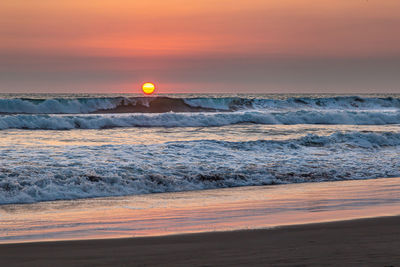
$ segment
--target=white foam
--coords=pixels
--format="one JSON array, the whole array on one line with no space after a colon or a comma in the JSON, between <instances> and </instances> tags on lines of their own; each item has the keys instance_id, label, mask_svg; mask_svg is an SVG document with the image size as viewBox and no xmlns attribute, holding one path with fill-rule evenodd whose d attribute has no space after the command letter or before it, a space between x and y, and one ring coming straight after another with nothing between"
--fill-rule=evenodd
<instances>
[{"instance_id":1,"label":"white foam","mask_svg":"<svg viewBox=\"0 0 400 267\"><path fill-rule=\"evenodd\" d=\"M254 185L359 179L365 179L381 177L392 177L400 175L400 133L385 132L377 133L351 132L347 133L335 133L329 136L307 135L300 138L278 141L266 140L234 142L207 140L176 142L148 145L139 145L47 146L41 146L28 150L23 146L11 146L7 149L0 150L0 203L22 203L61 199L70 199L105 196L113 196L159 192L179 191Z\"/></svg>"},{"instance_id":2,"label":"white foam","mask_svg":"<svg viewBox=\"0 0 400 267\"><path fill-rule=\"evenodd\" d=\"M307 110L311 109L322 110L332 109L349 110L369 110L374 109L383 110L396 110L400 109L400 99L396 98L363 98L355 96L348 96L344 97L331 97L323 98L319 97L315 98L306 97L300 98L290 98L283 100L276 99L240 98L196 98L184 99L185 103L194 107L211 108L213 109L224 110L261 109L276 110Z\"/></svg>"},{"instance_id":3,"label":"white foam","mask_svg":"<svg viewBox=\"0 0 400 267\"><path fill-rule=\"evenodd\" d=\"M88 113L93 112L97 110L104 109L111 109L115 107L121 103L121 99L115 98L91 98L89 99L51 99L39 100L17 99L0 99L0 113L15 113L38 114L50 114L69 113L73 114L80 113Z\"/></svg>"},{"instance_id":4,"label":"white foam","mask_svg":"<svg viewBox=\"0 0 400 267\"><path fill-rule=\"evenodd\" d=\"M222 110L226 111L255 109L258 110L276 110L280 111L285 110L289 111L300 110L333 110L337 109L344 110L385 110L398 111L400 108L400 99L388 97L386 98L364 98L353 96L355 97L331 97L323 98L319 97L315 98L308 97L298 98L289 98L285 100L229 97L180 98L188 106L199 108ZM160 106L163 102L166 106L171 105L171 98L163 97L158 98L134 97L104 97L102 98L65 98L31 99L18 98L10 99L0 99L0 113L29 114L73 114L90 113L101 110L111 110L121 106L141 104L142 106L149 107L154 99L160 99ZM176 104L181 101L175 101Z\"/></svg>"},{"instance_id":5,"label":"white foam","mask_svg":"<svg viewBox=\"0 0 400 267\"><path fill-rule=\"evenodd\" d=\"M150 114L113 114L91 115L8 115L0 116L0 129L48 129L58 130L75 129L97 129L119 127L184 127L191 126L196 127L219 126L243 123L268 124L332 124L355 125L375 125L396 124L400 124L400 111L347 111L333 110L323 111L301 110L303 111L285 112L271 112L257 111L235 112L209 113L172 113Z\"/></svg>"}]
</instances>

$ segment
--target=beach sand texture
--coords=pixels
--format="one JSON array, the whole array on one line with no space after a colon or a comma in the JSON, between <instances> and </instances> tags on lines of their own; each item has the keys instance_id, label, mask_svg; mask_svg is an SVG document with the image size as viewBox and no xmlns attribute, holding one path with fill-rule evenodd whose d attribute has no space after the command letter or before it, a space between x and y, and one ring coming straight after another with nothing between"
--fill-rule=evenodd
<instances>
[{"instance_id":1,"label":"beach sand texture","mask_svg":"<svg viewBox=\"0 0 400 267\"><path fill-rule=\"evenodd\" d=\"M92 240L14 244L0 245L0 266L7 266L239 266L388 266L397 266L400 262L400 217L383 217L377 218L283 227L274 229L223 232L125 239Z\"/></svg>"}]
</instances>

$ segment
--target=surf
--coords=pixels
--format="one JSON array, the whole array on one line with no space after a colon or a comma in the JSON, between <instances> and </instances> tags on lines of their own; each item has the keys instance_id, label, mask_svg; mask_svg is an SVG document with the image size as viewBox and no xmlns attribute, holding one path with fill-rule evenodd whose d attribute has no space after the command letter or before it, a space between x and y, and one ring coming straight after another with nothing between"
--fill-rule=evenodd
<instances>
[{"instance_id":1,"label":"surf","mask_svg":"<svg viewBox=\"0 0 400 267\"><path fill-rule=\"evenodd\" d=\"M251 110L301 110L305 109L322 110L332 110L336 109L353 110L371 110L375 109L396 110L400 109L400 97L370 97L348 96L324 97L288 97L284 99L265 98L255 97L170 97L166 96L148 97L125 97L121 97L53 98L4 98L0 99L0 114L91 114L95 113L99 114L112 113L155 113L178 112L221 112Z\"/></svg>"}]
</instances>

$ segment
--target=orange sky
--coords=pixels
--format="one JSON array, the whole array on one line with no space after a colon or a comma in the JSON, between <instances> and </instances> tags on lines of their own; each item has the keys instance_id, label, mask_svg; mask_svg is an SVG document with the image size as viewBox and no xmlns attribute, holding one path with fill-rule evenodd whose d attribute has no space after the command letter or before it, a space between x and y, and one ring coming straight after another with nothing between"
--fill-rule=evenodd
<instances>
[{"instance_id":1,"label":"orange sky","mask_svg":"<svg viewBox=\"0 0 400 267\"><path fill-rule=\"evenodd\" d=\"M21 91L55 91L122 92L135 91L138 84L145 80L151 79L162 85L159 91L170 92L222 91L227 92L247 91L270 92L282 90L297 92L306 91L338 91L348 90L368 92L375 89L400 92L400 59L400 0L282 0L278 1L258 0L237 1L231 0L204 0L200 1L166 0L131 1L125 0L104 1L1 0L0 8L0 92Z\"/></svg>"}]
</instances>

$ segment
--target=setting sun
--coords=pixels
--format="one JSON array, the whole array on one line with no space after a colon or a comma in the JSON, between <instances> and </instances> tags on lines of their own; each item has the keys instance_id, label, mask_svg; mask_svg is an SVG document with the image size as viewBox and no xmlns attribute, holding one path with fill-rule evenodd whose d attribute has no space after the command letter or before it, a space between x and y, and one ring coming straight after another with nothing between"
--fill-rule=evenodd
<instances>
[{"instance_id":1,"label":"setting sun","mask_svg":"<svg viewBox=\"0 0 400 267\"><path fill-rule=\"evenodd\" d=\"M0 266L19 266L34 262L36 266L102 265L109 266L132 265L208 265L273 266L277 265L400 266L400 0L97 0L0 0Z\"/></svg>"},{"instance_id":2,"label":"setting sun","mask_svg":"<svg viewBox=\"0 0 400 267\"><path fill-rule=\"evenodd\" d=\"M147 82L148 83L144 83L142 86L142 90L145 94L149 95L153 93L155 89L155 85L153 83Z\"/></svg>"}]
</instances>

